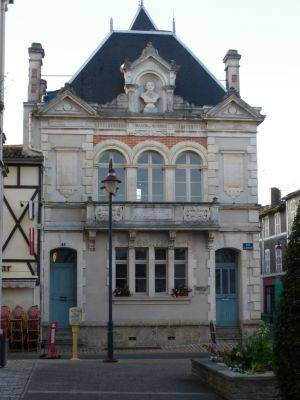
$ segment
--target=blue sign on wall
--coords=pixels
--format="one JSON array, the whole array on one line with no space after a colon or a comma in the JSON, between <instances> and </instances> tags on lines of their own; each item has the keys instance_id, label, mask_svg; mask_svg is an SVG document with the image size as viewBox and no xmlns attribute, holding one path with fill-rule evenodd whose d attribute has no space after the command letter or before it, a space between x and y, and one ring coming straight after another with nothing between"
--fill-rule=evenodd
<instances>
[{"instance_id":1,"label":"blue sign on wall","mask_svg":"<svg viewBox=\"0 0 300 400\"><path fill-rule=\"evenodd\" d=\"M243 250L253 250L253 243L243 243Z\"/></svg>"}]
</instances>

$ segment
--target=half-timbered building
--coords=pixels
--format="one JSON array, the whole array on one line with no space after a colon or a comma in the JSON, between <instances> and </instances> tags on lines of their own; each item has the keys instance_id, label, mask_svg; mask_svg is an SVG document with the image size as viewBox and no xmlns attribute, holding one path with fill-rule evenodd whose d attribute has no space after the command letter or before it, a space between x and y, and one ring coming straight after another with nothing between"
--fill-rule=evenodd
<instances>
[{"instance_id":1,"label":"half-timbered building","mask_svg":"<svg viewBox=\"0 0 300 400\"><path fill-rule=\"evenodd\" d=\"M62 329L68 329L68 308L77 305L83 308L83 322L80 332L82 341L90 345L105 347L108 303L108 212L107 199L101 189L101 181L105 178L110 158L122 183L113 205L113 251L114 257L113 286L118 290L113 300L115 339L118 346L155 346L171 342L188 343L207 340L210 320L223 327L235 327L245 332L256 326L260 318L260 268L259 264L256 139L257 127L264 119L259 108L250 106L240 97L239 64L240 56L236 50L230 50L225 54L226 88L210 73L188 47L183 44L174 31L159 30L149 16L144 6L140 5L138 12L130 28L125 31L112 30L65 87L41 97L45 85L41 78L41 66L45 51L39 43L33 43L29 50L29 74L28 99L24 106L24 150L40 149L44 155L43 193L44 203L41 280L43 325L55 320Z\"/></svg>"},{"instance_id":2,"label":"half-timbered building","mask_svg":"<svg viewBox=\"0 0 300 400\"><path fill-rule=\"evenodd\" d=\"M2 270L3 275L2 279L3 293L2 304L10 307L11 309L18 305L22 306L26 311L31 305L40 305L40 273L41 265L40 261L41 247L41 211L42 171L43 155L38 153L29 155L23 152L23 145L6 145L4 148L4 161L7 168L7 173L4 180L3 217L4 235L2 249L3 253Z\"/></svg>"}]
</instances>

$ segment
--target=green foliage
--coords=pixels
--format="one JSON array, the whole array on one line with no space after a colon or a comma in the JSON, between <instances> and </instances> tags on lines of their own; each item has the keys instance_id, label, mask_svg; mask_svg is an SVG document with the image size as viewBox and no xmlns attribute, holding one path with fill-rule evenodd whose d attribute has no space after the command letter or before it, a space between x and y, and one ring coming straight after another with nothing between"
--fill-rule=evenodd
<instances>
[{"instance_id":1,"label":"green foliage","mask_svg":"<svg viewBox=\"0 0 300 400\"><path fill-rule=\"evenodd\" d=\"M270 329L269 325L265 324L259 328L255 334L247 339L241 345L236 347L231 350L218 355L215 359L221 361L226 364L229 368L235 372L246 373L244 372L255 373L259 373L272 370L272 345L270 339Z\"/></svg>"},{"instance_id":2,"label":"green foliage","mask_svg":"<svg viewBox=\"0 0 300 400\"><path fill-rule=\"evenodd\" d=\"M300 205L299 205L284 258L284 269L286 273L282 278L282 290L280 299L276 309L274 325L274 344L273 348L274 352L274 370L282 400L292 400L300 399L300 303Z\"/></svg>"},{"instance_id":3,"label":"green foliage","mask_svg":"<svg viewBox=\"0 0 300 400\"><path fill-rule=\"evenodd\" d=\"M113 293L114 296L119 297L128 297L132 295L132 294L129 289L128 286L123 287L125 288L116 288Z\"/></svg>"}]
</instances>

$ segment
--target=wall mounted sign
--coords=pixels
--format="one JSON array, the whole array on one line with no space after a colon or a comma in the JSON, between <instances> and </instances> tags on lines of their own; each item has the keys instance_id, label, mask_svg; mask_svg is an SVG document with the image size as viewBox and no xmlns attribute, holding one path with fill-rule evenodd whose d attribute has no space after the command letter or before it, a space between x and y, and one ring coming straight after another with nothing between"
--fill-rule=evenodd
<instances>
[{"instance_id":1,"label":"wall mounted sign","mask_svg":"<svg viewBox=\"0 0 300 400\"><path fill-rule=\"evenodd\" d=\"M253 243L243 243L243 250L253 250Z\"/></svg>"}]
</instances>

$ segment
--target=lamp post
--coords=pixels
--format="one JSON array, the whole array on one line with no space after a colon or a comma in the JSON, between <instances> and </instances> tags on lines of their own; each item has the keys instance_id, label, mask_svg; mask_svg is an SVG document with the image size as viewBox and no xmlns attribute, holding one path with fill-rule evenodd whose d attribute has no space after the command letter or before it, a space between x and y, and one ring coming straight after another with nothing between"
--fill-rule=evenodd
<instances>
[{"instance_id":1,"label":"lamp post","mask_svg":"<svg viewBox=\"0 0 300 400\"><path fill-rule=\"evenodd\" d=\"M109 167L108 175L102 182L103 186L100 188L105 190L109 197L109 308L107 328L107 356L103 361L109 363L117 362L113 355L114 351L113 336L113 330L112 307L112 197L116 195L118 189L121 182L117 177L114 168L113 170L112 160L110 160Z\"/></svg>"}]
</instances>

